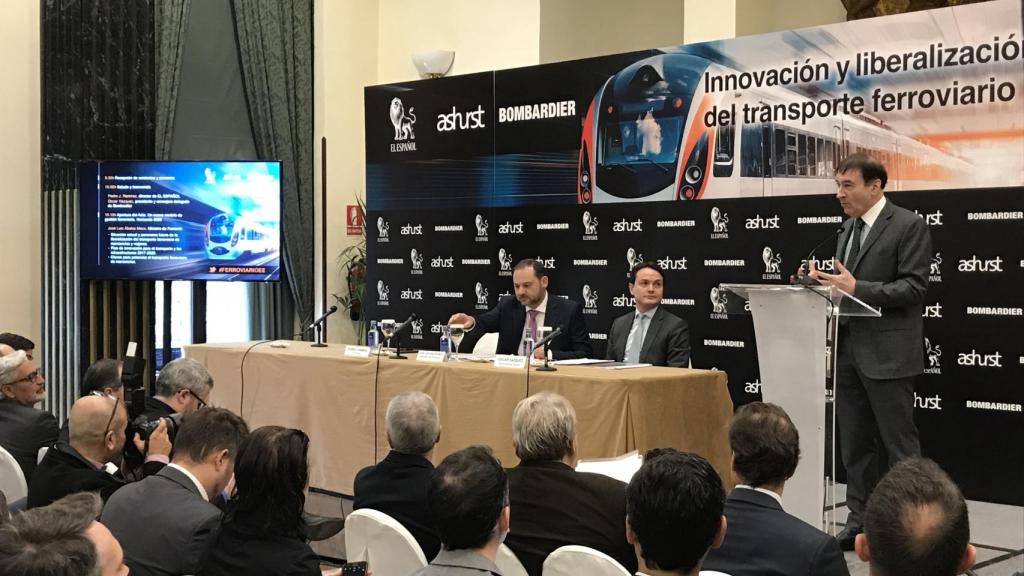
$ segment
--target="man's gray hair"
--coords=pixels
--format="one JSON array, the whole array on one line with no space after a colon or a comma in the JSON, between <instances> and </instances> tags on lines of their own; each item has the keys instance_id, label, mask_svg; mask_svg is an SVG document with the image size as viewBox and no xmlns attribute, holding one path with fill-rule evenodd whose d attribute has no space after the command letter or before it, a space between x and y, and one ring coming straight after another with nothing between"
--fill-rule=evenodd
<instances>
[{"instance_id":1,"label":"man's gray hair","mask_svg":"<svg viewBox=\"0 0 1024 576\"><path fill-rule=\"evenodd\" d=\"M0 574L7 576L29 576L39 574L58 576L100 576L98 552L95 545L85 532L98 517L101 507L100 496L91 492L80 492L63 498L45 507L33 509L14 515L9 522L0 525Z\"/></svg>"},{"instance_id":2,"label":"man's gray hair","mask_svg":"<svg viewBox=\"0 0 1024 576\"><path fill-rule=\"evenodd\" d=\"M518 403L513 413L512 423L513 433L513 442L517 456L523 461L558 461L573 452L573 444L576 434L576 414L573 407L565 397L552 392L542 392L527 397Z\"/></svg>"},{"instance_id":3,"label":"man's gray hair","mask_svg":"<svg viewBox=\"0 0 1024 576\"><path fill-rule=\"evenodd\" d=\"M421 455L427 453L438 442L439 422L436 405L430 396L421 392L411 391L397 395L388 403L385 419L387 433L392 449L398 452Z\"/></svg>"},{"instance_id":4,"label":"man's gray hair","mask_svg":"<svg viewBox=\"0 0 1024 576\"><path fill-rule=\"evenodd\" d=\"M19 350L11 354L0 357L0 386L9 384L17 380L17 374L18 370L27 359L27 355L25 351Z\"/></svg>"},{"instance_id":5,"label":"man's gray hair","mask_svg":"<svg viewBox=\"0 0 1024 576\"><path fill-rule=\"evenodd\" d=\"M197 395L201 396L214 385L213 378L205 367L199 362L192 358L183 357L174 360L165 365L160 371L156 383L156 395L167 397L174 395L179 389L188 389Z\"/></svg>"}]
</instances>

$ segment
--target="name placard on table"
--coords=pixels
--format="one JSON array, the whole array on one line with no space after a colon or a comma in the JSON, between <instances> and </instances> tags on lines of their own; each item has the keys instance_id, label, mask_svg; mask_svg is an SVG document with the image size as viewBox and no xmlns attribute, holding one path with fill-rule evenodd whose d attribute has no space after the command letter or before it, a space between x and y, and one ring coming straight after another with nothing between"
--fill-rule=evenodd
<instances>
[{"instance_id":1,"label":"name placard on table","mask_svg":"<svg viewBox=\"0 0 1024 576\"><path fill-rule=\"evenodd\" d=\"M526 367L527 357L523 356L497 354L494 358L494 366L498 368L514 368L523 369Z\"/></svg>"},{"instance_id":2,"label":"name placard on table","mask_svg":"<svg viewBox=\"0 0 1024 576\"><path fill-rule=\"evenodd\" d=\"M370 357L371 350L370 346L347 345L346 344L343 355L346 357L355 357L366 358Z\"/></svg>"},{"instance_id":3,"label":"name placard on table","mask_svg":"<svg viewBox=\"0 0 1024 576\"><path fill-rule=\"evenodd\" d=\"M421 362L438 363L442 363L446 361L446 353L442 351L430 350L418 350L416 357L416 361Z\"/></svg>"}]
</instances>

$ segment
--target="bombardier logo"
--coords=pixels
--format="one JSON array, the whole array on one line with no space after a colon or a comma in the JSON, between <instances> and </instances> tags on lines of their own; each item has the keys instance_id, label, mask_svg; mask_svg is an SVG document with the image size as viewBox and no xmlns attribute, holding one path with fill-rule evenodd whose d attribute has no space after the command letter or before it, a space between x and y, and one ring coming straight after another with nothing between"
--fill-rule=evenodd
<instances>
[{"instance_id":1,"label":"bombardier logo","mask_svg":"<svg viewBox=\"0 0 1024 576\"><path fill-rule=\"evenodd\" d=\"M1003 272L1003 259L999 257L984 260L975 255L968 259L960 259L958 267L958 271L971 273L976 272Z\"/></svg>"},{"instance_id":2,"label":"bombardier logo","mask_svg":"<svg viewBox=\"0 0 1024 576\"><path fill-rule=\"evenodd\" d=\"M416 151L415 136L413 126L416 122L416 117L414 113L414 108L410 107L407 113L401 99L396 97L392 99L390 107L390 119L393 125L394 131L394 141L390 147L390 152Z\"/></svg>"},{"instance_id":3,"label":"bombardier logo","mask_svg":"<svg viewBox=\"0 0 1024 576\"><path fill-rule=\"evenodd\" d=\"M583 240L598 240L598 233L597 229L598 225L598 219L592 216L589 211L584 211L582 215L582 222L584 230Z\"/></svg>"},{"instance_id":4,"label":"bombardier logo","mask_svg":"<svg viewBox=\"0 0 1024 576\"><path fill-rule=\"evenodd\" d=\"M423 257L415 247L410 250L410 255L411 269L410 273L414 275L423 275L422 263L423 265Z\"/></svg>"},{"instance_id":5,"label":"bombardier logo","mask_svg":"<svg viewBox=\"0 0 1024 576\"><path fill-rule=\"evenodd\" d=\"M612 228L613 232L643 232L643 224L642 219L638 219L630 221L623 219L613 223Z\"/></svg>"},{"instance_id":6,"label":"bombardier logo","mask_svg":"<svg viewBox=\"0 0 1024 576\"><path fill-rule=\"evenodd\" d=\"M745 223L745 228L749 230L763 230L780 229L780 216L776 215L765 218L759 215L752 218L747 219Z\"/></svg>"},{"instance_id":7,"label":"bombardier logo","mask_svg":"<svg viewBox=\"0 0 1024 576\"><path fill-rule=\"evenodd\" d=\"M547 102L538 104L517 105L498 108L498 119L499 123L515 122L572 116L576 116L576 100Z\"/></svg>"},{"instance_id":8,"label":"bombardier logo","mask_svg":"<svg viewBox=\"0 0 1024 576\"><path fill-rule=\"evenodd\" d=\"M974 348L968 353L961 353L958 355L957 364L961 366L975 367L1002 368L1002 357L1001 353L997 351L990 354L980 354Z\"/></svg>"},{"instance_id":9,"label":"bombardier logo","mask_svg":"<svg viewBox=\"0 0 1024 576\"><path fill-rule=\"evenodd\" d=\"M687 270L687 260L685 257L677 259L674 259L667 257L657 260L658 266L666 270Z\"/></svg>"},{"instance_id":10,"label":"bombardier logo","mask_svg":"<svg viewBox=\"0 0 1024 576\"><path fill-rule=\"evenodd\" d=\"M474 222L477 233L476 234L476 242L486 242L488 239L488 231L489 225L487 220L481 215L477 214Z\"/></svg>"},{"instance_id":11,"label":"bombardier logo","mask_svg":"<svg viewBox=\"0 0 1024 576\"><path fill-rule=\"evenodd\" d=\"M389 242L389 231L390 227L389 224L383 217L379 216L377 220L377 228L378 232L377 243L384 243Z\"/></svg>"},{"instance_id":12,"label":"bombardier logo","mask_svg":"<svg viewBox=\"0 0 1024 576\"><path fill-rule=\"evenodd\" d=\"M924 341L925 353L927 359L928 365L924 372L927 374L941 375L941 359L942 353L940 345L932 343L929 338L925 337Z\"/></svg>"},{"instance_id":13,"label":"bombardier logo","mask_svg":"<svg viewBox=\"0 0 1024 576\"><path fill-rule=\"evenodd\" d=\"M488 299L488 291L481 282L476 282L474 289L474 293L476 297L476 301L475 308L483 310L489 310Z\"/></svg>"},{"instance_id":14,"label":"bombardier logo","mask_svg":"<svg viewBox=\"0 0 1024 576\"><path fill-rule=\"evenodd\" d=\"M710 219L713 227L711 237L713 239L728 239L728 224L729 220L728 215L715 206L711 208L710 215Z\"/></svg>"},{"instance_id":15,"label":"bombardier logo","mask_svg":"<svg viewBox=\"0 0 1024 576\"><path fill-rule=\"evenodd\" d=\"M941 265L943 261L940 253L936 251L930 263L929 274L929 282L942 282L941 271Z\"/></svg>"},{"instance_id":16,"label":"bombardier logo","mask_svg":"<svg viewBox=\"0 0 1024 576\"><path fill-rule=\"evenodd\" d=\"M385 284L383 280L378 280L377 285L377 293L378 297L377 302L378 306L389 306L389 296L390 288Z\"/></svg>"},{"instance_id":17,"label":"bombardier logo","mask_svg":"<svg viewBox=\"0 0 1024 576\"><path fill-rule=\"evenodd\" d=\"M458 111L456 107L452 106L450 113L444 114L438 114L436 128L438 132L450 132L462 130L473 130L486 127L483 120L485 112L482 105L478 105L476 110L467 112Z\"/></svg>"},{"instance_id":18,"label":"bombardier logo","mask_svg":"<svg viewBox=\"0 0 1024 576\"><path fill-rule=\"evenodd\" d=\"M584 305L583 314L597 314L598 300L598 292L590 287L587 283L582 288L582 297Z\"/></svg>"},{"instance_id":19,"label":"bombardier logo","mask_svg":"<svg viewBox=\"0 0 1024 576\"><path fill-rule=\"evenodd\" d=\"M762 259L765 267L765 271L761 278L768 280L781 280L781 276L780 267L782 258L780 253L775 253L771 247L765 246L762 251Z\"/></svg>"}]
</instances>

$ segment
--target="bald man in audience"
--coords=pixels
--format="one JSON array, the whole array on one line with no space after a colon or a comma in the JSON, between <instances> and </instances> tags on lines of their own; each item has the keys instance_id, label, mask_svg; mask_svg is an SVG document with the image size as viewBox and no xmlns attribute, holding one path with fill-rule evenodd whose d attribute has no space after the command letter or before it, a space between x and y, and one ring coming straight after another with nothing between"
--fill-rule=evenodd
<instances>
[{"instance_id":1,"label":"bald man in audience","mask_svg":"<svg viewBox=\"0 0 1024 576\"><path fill-rule=\"evenodd\" d=\"M31 480L35 470L40 449L52 445L58 438L58 424L56 418L47 411L38 409L34 406L45 398L45 379L41 376L32 359L22 350L15 351L10 345L0 344L0 445L12 455L18 463L27 481Z\"/></svg>"},{"instance_id":2,"label":"bald man in audience","mask_svg":"<svg viewBox=\"0 0 1024 576\"><path fill-rule=\"evenodd\" d=\"M29 484L28 508L44 506L66 495L86 491L98 491L104 503L112 493L124 485L124 480L117 474L126 437L127 412L122 402L105 396L87 396L76 401L72 408L69 420L70 443L58 442L46 454ZM170 443L162 443L159 449L170 452Z\"/></svg>"}]
</instances>

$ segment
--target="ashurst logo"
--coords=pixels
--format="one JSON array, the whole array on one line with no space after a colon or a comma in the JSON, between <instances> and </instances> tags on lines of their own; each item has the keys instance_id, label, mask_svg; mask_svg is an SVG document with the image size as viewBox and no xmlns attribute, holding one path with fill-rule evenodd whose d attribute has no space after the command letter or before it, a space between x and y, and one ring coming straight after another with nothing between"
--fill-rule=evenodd
<instances>
[{"instance_id":1,"label":"ashurst logo","mask_svg":"<svg viewBox=\"0 0 1024 576\"><path fill-rule=\"evenodd\" d=\"M930 263L929 276L929 282L942 282L941 271L941 265L943 261L940 253L936 251Z\"/></svg>"},{"instance_id":2,"label":"ashurst logo","mask_svg":"<svg viewBox=\"0 0 1024 576\"><path fill-rule=\"evenodd\" d=\"M767 218L757 215L755 217L747 219L745 223L745 228L749 230L761 230L780 229L780 215L775 215Z\"/></svg>"},{"instance_id":3,"label":"ashurst logo","mask_svg":"<svg viewBox=\"0 0 1024 576\"><path fill-rule=\"evenodd\" d=\"M545 258L538 256L533 259L538 262L546 269L550 271L556 269L556 259L553 257Z\"/></svg>"},{"instance_id":4,"label":"ashurst logo","mask_svg":"<svg viewBox=\"0 0 1024 576\"><path fill-rule=\"evenodd\" d=\"M433 268L450 269L455 267L454 261L454 257L447 257L437 256L431 260L431 267Z\"/></svg>"},{"instance_id":5,"label":"ashurst logo","mask_svg":"<svg viewBox=\"0 0 1024 576\"><path fill-rule=\"evenodd\" d=\"M968 259L960 259L958 266L958 271L963 272L1003 272L1003 259L999 257L988 259L980 259L977 255L973 255Z\"/></svg>"},{"instance_id":6,"label":"ashurst logo","mask_svg":"<svg viewBox=\"0 0 1024 576\"><path fill-rule=\"evenodd\" d=\"M422 267L423 261L423 257L415 247L410 250L411 274L417 275L421 275L423 272Z\"/></svg>"},{"instance_id":7,"label":"ashurst logo","mask_svg":"<svg viewBox=\"0 0 1024 576\"><path fill-rule=\"evenodd\" d=\"M511 254L506 252L505 248L499 248L497 258L500 267L499 276L512 276L512 258Z\"/></svg>"},{"instance_id":8,"label":"ashurst logo","mask_svg":"<svg viewBox=\"0 0 1024 576\"><path fill-rule=\"evenodd\" d=\"M744 388L744 392L751 394L756 394L760 393L762 384L760 382L758 377L754 382L746 382Z\"/></svg>"},{"instance_id":9,"label":"ashurst logo","mask_svg":"<svg viewBox=\"0 0 1024 576\"><path fill-rule=\"evenodd\" d=\"M439 334L443 333L443 331L447 324L438 322L431 325L431 334Z\"/></svg>"},{"instance_id":10,"label":"ashurst logo","mask_svg":"<svg viewBox=\"0 0 1024 576\"><path fill-rule=\"evenodd\" d=\"M726 308L728 301L728 296L716 286L715 286L710 289L710 300L712 304L712 310L711 319L727 319Z\"/></svg>"},{"instance_id":11,"label":"ashurst logo","mask_svg":"<svg viewBox=\"0 0 1024 576\"><path fill-rule=\"evenodd\" d=\"M417 318L410 323L411 329L411 339L416 340L423 340L423 326L424 322L422 318Z\"/></svg>"},{"instance_id":12,"label":"ashurst logo","mask_svg":"<svg viewBox=\"0 0 1024 576\"><path fill-rule=\"evenodd\" d=\"M821 260L816 257L813 257L807 260L802 260L802 263L809 267L812 263L814 265L815 269L828 272L835 272L835 258L833 257L825 260Z\"/></svg>"},{"instance_id":13,"label":"ashurst logo","mask_svg":"<svg viewBox=\"0 0 1024 576\"><path fill-rule=\"evenodd\" d=\"M943 224L942 217L943 219L943 214L940 209L933 213L927 213L922 215L919 211L915 210L915 213L924 218L926 225L931 226L942 226Z\"/></svg>"},{"instance_id":14,"label":"ashurst logo","mask_svg":"<svg viewBox=\"0 0 1024 576\"><path fill-rule=\"evenodd\" d=\"M598 300L598 292L590 287L587 283L582 288L582 297L584 305L584 314L597 314Z\"/></svg>"},{"instance_id":15,"label":"ashurst logo","mask_svg":"<svg viewBox=\"0 0 1024 576\"><path fill-rule=\"evenodd\" d=\"M525 234L524 225L521 221L516 223L513 223L509 221L504 222L506 223L499 224L498 229L498 234Z\"/></svg>"},{"instance_id":16,"label":"ashurst logo","mask_svg":"<svg viewBox=\"0 0 1024 576\"><path fill-rule=\"evenodd\" d=\"M626 261L628 265L628 270L631 271L637 265L644 261L643 255L635 250L633 247L629 247L626 252Z\"/></svg>"},{"instance_id":17,"label":"ashurst logo","mask_svg":"<svg viewBox=\"0 0 1024 576\"><path fill-rule=\"evenodd\" d=\"M485 112L482 105L478 105L476 110L467 112L457 111L456 107L452 106L450 113L437 115L437 132L450 132L460 130L473 130L486 127L483 120Z\"/></svg>"},{"instance_id":18,"label":"ashurst logo","mask_svg":"<svg viewBox=\"0 0 1024 576\"><path fill-rule=\"evenodd\" d=\"M414 225L410 223L402 226L400 230L401 235L423 235L423 228L422 224L418 224Z\"/></svg>"},{"instance_id":19,"label":"ashurst logo","mask_svg":"<svg viewBox=\"0 0 1024 576\"><path fill-rule=\"evenodd\" d=\"M481 242L488 240L488 229L489 225L487 220L480 214L476 214L474 222L476 230L476 241Z\"/></svg>"},{"instance_id":20,"label":"ashurst logo","mask_svg":"<svg viewBox=\"0 0 1024 576\"><path fill-rule=\"evenodd\" d=\"M414 113L414 108L409 108L408 112L405 111L404 105L401 99L396 97L392 99L389 112L391 121L394 128L394 141L390 147L391 152L415 151L416 149L413 126L416 122L416 117Z\"/></svg>"},{"instance_id":21,"label":"ashurst logo","mask_svg":"<svg viewBox=\"0 0 1024 576\"><path fill-rule=\"evenodd\" d=\"M959 353L957 360L957 364L961 366L976 367L1002 368L1002 357L1001 353L997 351L990 354L980 354L973 348L969 353Z\"/></svg>"},{"instance_id":22,"label":"ashurst logo","mask_svg":"<svg viewBox=\"0 0 1024 576\"><path fill-rule=\"evenodd\" d=\"M622 220L614 222L612 226L613 232L643 232L643 224L642 219L638 219L629 221L624 218Z\"/></svg>"},{"instance_id":23,"label":"ashurst logo","mask_svg":"<svg viewBox=\"0 0 1024 576\"><path fill-rule=\"evenodd\" d=\"M762 260L765 267L765 271L761 278L768 280L780 280L781 278L780 268L781 262L781 253L775 253L771 247L765 246L762 251Z\"/></svg>"},{"instance_id":24,"label":"ashurst logo","mask_svg":"<svg viewBox=\"0 0 1024 576\"><path fill-rule=\"evenodd\" d=\"M475 308L485 310L489 309L488 300L488 291L481 282L476 282L474 289L474 293L476 297L476 303Z\"/></svg>"},{"instance_id":25,"label":"ashurst logo","mask_svg":"<svg viewBox=\"0 0 1024 576\"><path fill-rule=\"evenodd\" d=\"M666 270L687 270L687 259L684 257L677 259L673 259L669 257L657 260L658 266Z\"/></svg>"},{"instance_id":26,"label":"ashurst logo","mask_svg":"<svg viewBox=\"0 0 1024 576\"><path fill-rule=\"evenodd\" d=\"M942 318L942 304L938 302L932 305L925 306L922 318Z\"/></svg>"},{"instance_id":27,"label":"ashurst logo","mask_svg":"<svg viewBox=\"0 0 1024 576\"><path fill-rule=\"evenodd\" d=\"M377 302L378 306L389 306L389 294L390 290L383 280L378 280L376 289L378 297Z\"/></svg>"},{"instance_id":28,"label":"ashurst logo","mask_svg":"<svg viewBox=\"0 0 1024 576\"><path fill-rule=\"evenodd\" d=\"M612 305L617 308L635 308L635 300L632 296L625 294L621 294L612 298Z\"/></svg>"},{"instance_id":29,"label":"ashurst logo","mask_svg":"<svg viewBox=\"0 0 1024 576\"><path fill-rule=\"evenodd\" d=\"M377 220L377 227L378 233L377 242L382 243L389 242L389 231L390 227L389 224L383 217L379 216Z\"/></svg>"},{"instance_id":30,"label":"ashurst logo","mask_svg":"<svg viewBox=\"0 0 1024 576\"><path fill-rule=\"evenodd\" d=\"M582 215L582 222L584 230L583 240L597 240L598 230L597 232L598 223L598 219L592 216L589 211L584 211Z\"/></svg>"},{"instance_id":31,"label":"ashurst logo","mask_svg":"<svg viewBox=\"0 0 1024 576\"><path fill-rule=\"evenodd\" d=\"M400 294L400 298L403 300L423 300L423 290L421 289L414 290L410 288L403 290Z\"/></svg>"},{"instance_id":32,"label":"ashurst logo","mask_svg":"<svg viewBox=\"0 0 1024 576\"><path fill-rule=\"evenodd\" d=\"M942 354L941 347L937 344L933 344L927 336L924 341L925 352L928 364L928 367L923 371L927 374L941 375L941 358Z\"/></svg>"},{"instance_id":33,"label":"ashurst logo","mask_svg":"<svg viewBox=\"0 0 1024 576\"><path fill-rule=\"evenodd\" d=\"M710 218L713 228L711 236L712 239L728 239L728 224L729 220L728 215L715 206L711 208L710 214Z\"/></svg>"},{"instance_id":34,"label":"ashurst logo","mask_svg":"<svg viewBox=\"0 0 1024 576\"><path fill-rule=\"evenodd\" d=\"M915 398L914 403L915 408L931 410L942 410L941 403L941 396L937 395L926 397L922 397L915 392L914 394Z\"/></svg>"}]
</instances>

